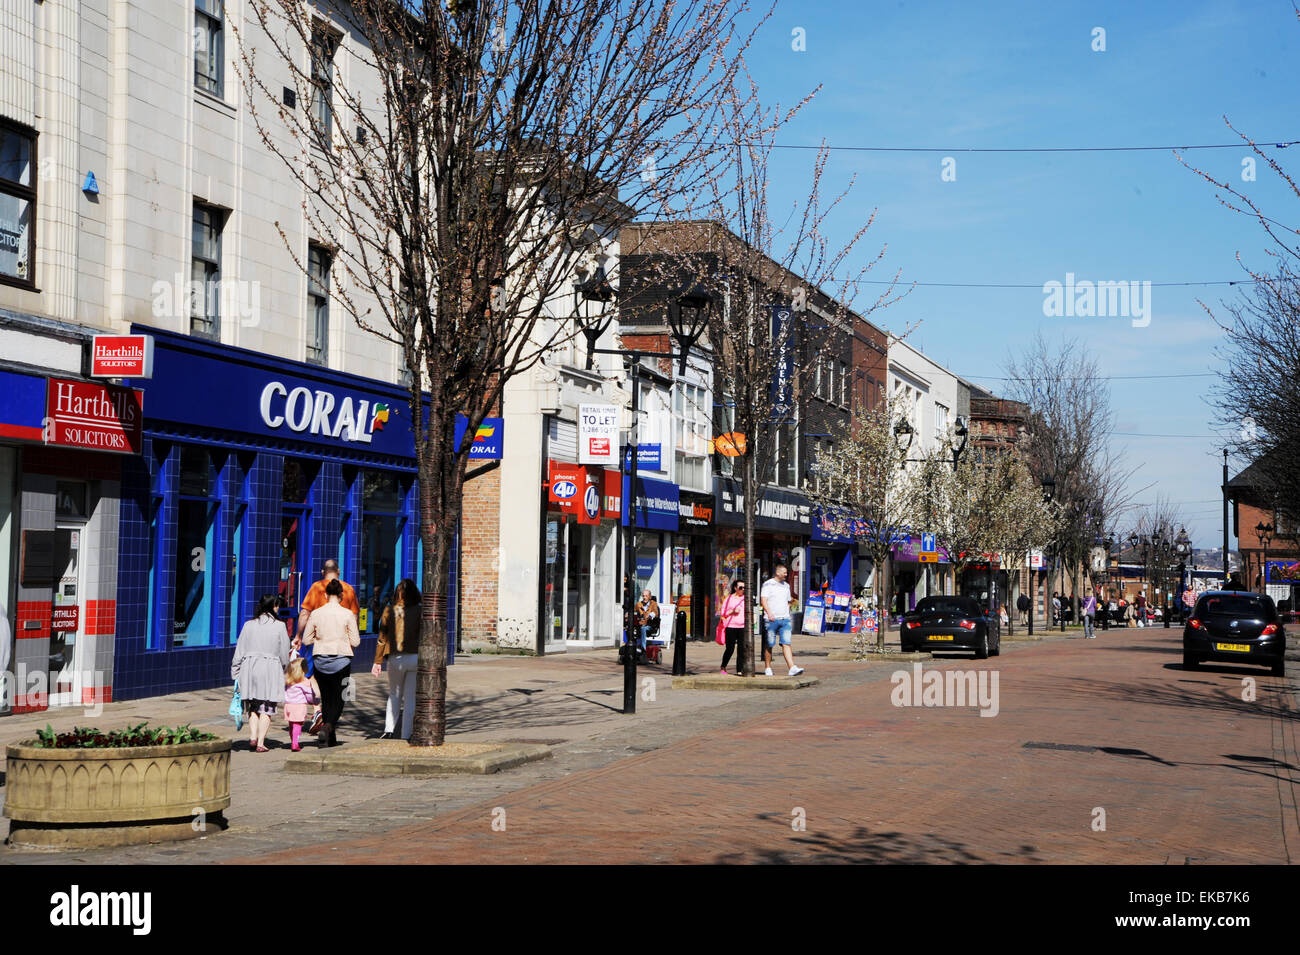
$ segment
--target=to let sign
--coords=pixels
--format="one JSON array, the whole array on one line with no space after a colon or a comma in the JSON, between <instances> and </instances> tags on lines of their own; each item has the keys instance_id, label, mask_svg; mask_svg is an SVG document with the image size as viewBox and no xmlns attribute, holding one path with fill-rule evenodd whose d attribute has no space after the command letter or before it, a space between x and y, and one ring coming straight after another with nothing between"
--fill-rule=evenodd
<instances>
[{"instance_id":1,"label":"to let sign","mask_svg":"<svg viewBox=\"0 0 1300 955\"><path fill-rule=\"evenodd\" d=\"M142 448L143 416L143 392L133 389L87 382L50 378L47 385L45 437L48 444L114 453L139 454Z\"/></svg>"},{"instance_id":2,"label":"to let sign","mask_svg":"<svg viewBox=\"0 0 1300 955\"><path fill-rule=\"evenodd\" d=\"M95 335L92 344L91 377L129 378L151 378L153 370L154 341L151 335Z\"/></svg>"},{"instance_id":3,"label":"to let sign","mask_svg":"<svg viewBox=\"0 0 1300 955\"><path fill-rule=\"evenodd\" d=\"M617 437L618 419L618 407L610 405L580 404L578 411L579 464L613 465L617 467L619 450Z\"/></svg>"}]
</instances>

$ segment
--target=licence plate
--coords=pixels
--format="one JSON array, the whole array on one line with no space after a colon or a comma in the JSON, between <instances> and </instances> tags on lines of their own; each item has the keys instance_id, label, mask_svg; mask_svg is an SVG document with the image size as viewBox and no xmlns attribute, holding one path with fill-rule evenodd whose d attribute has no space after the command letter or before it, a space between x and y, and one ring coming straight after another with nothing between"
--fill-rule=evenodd
<instances>
[{"instance_id":1,"label":"licence plate","mask_svg":"<svg viewBox=\"0 0 1300 955\"><path fill-rule=\"evenodd\" d=\"M935 641L951 641L954 639L952 635L932 635L928 637L928 640Z\"/></svg>"},{"instance_id":2,"label":"licence plate","mask_svg":"<svg viewBox=\"0 0 1300 955\"><path fill-rule=\"evenodd\" d=\"M1216 643L1215 646L1216 651L1243 652L1249 652L1251 648L1249 645L1226 643Z\"/></svg>"}]
</instances>

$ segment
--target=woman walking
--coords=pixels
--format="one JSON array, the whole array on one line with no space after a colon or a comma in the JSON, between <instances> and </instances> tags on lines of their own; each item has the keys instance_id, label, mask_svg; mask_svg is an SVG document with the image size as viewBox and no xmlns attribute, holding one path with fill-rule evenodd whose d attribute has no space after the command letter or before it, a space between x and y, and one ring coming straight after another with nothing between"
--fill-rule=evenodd
<instances>
[{"instance_id":1,"label":"woman walking","mask_svg":"<svg viewBox=\"0 0 1300 955\"><path fill-rule=\"evenodd\" d=\"M350 677L353 650L360 642L356 616L341 604L343 588L339 579L331 579L325 584L326 604L312 611L302 637L303 645L313 647L314 675L320 688L324 721L320 727L319 738L322 746L337 746L338 742L336 734L337 723L343 708L343 687Z\"/></svg>"},{"instance_id":2,"label":"woman walking","mask_svg":"<svg viewBox=\"0 0 1300 955\"><path fill-rule=\"evenodd\" d=\"M267 752L265 741L272 717L285 697L284 672L289 661L290 647L286 629L276 615L277 595L269 594L260 597L254 618L244 624L239 635L231 667L232 678L238 682L250 733L250 751Z\"/></svg>"},{"instance_id":3,"label":"woman walking","mask_svg":"<svg viewBox=\"0 0 1300 955\"><path fill-rule=\"evenodd\" d=\"M384 660L388 663L388 696L385 719L385 729L381 738L392 738L395 733L402 739L409 739L412 731L415 699L415 685L421 622L421 594L413 580L406 578L399 582L382 616L372 672L375 677L380 677Z\"/></svg>"},{"instance_id":4,"label":"woman walking","mask_svg":"<svg viewBox=\"0 0 1300 955\"><path fill-rule=\"evenodd\" d=\"M721 664L721 675L728 675L727 667L742 638L745 624L745 582L735 579L731 585L730 591L720 610L721 621L725 631L725 649Z\"/></svg>"}]
</instances>

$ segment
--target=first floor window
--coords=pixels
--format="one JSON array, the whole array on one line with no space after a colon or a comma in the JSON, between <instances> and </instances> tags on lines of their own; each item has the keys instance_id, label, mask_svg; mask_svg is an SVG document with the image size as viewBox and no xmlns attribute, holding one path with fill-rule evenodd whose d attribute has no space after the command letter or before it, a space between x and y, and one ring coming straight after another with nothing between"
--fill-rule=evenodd
<instances>
[{"instance_id":1,"label":"first floor window","mask_svg":"<svg viewBox=\"0 0 1300 955\"><path fill-rule=\"evenodd\" d=\"M308 289L308 330L307 361L323 365L327 363L329 331L329 291L330 255L323 247L312 244L309 248Z\"/></svg>"},{"instance_id":2,"label":"first floor window","mask_svg":"<svg viewBox=\"0 0 1300 955\"><path fill-rule=\"evenodd\" d=\"M193 213L192 237L191 314L190 330L192 334L215 339L220 337L221 231L224 216L221 210L195 202Z\"/></svg>"},{"instance_id":3,"label":"first floor window","mask_svg":"<svg viewBox=\"0 0 1300 955\"><path fill-rule=\"evenodd\" d=\"M35 287L33 266L35 249L34 215L36 198L36 182L32 172L35 162L36 140L34 131L0 120L0 280L6 280L12 284Z\"/></svg>"}]
</instances>

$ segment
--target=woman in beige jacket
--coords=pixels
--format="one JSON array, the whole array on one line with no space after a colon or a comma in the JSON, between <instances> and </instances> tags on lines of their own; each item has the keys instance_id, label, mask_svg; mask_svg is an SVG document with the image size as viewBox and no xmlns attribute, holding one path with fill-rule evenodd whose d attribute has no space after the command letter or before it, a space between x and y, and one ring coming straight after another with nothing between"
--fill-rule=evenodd
<instances>
[{"instance_id":1,"label":"woman in beige jacket","mask_svg":"<svg viewBox=\"0 0 1300 955\"><path fill-rule=\"evenodd\" d=\"M302 638L302 644L314 646L313 657L314 675L320 688L323 718L318 737L323 746L337 746L336 728L343 706L343 687L349 681L353 649L361 643L356 616L341 604L343 589L340 580L332 579L324 586L328 603L312 611Z\"/></svg>"}]
</instances>

